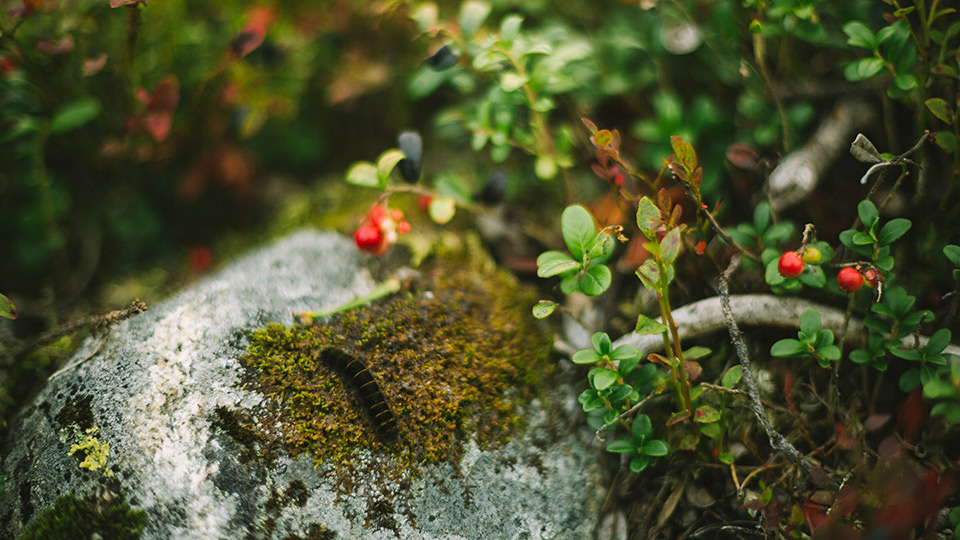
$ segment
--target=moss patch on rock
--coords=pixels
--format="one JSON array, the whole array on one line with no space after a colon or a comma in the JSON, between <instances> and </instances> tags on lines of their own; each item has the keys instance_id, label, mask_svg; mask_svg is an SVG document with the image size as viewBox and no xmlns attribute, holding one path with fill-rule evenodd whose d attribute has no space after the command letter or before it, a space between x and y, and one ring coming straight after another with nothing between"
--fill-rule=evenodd
<instances>
[{"instance_id":1,"label":"moss patch on rock","mask_svg":"<svg viewBox=\"0 0 960 540\"><path fill-rule=\"evenodd\" d=\"M524 423L520 406L535 397L540 379L553 369L549 359L551 340L529 313L537 298L483 256L443 254L420 269L421 279L394 296L310 326L271 325L252 334L248 353L240 362L248 369L247 386L272 398L275 405L258 425L279 427L264 437L278 439L294 456L305 452L317 463L346 463L357 448L373 447L395 454L405 466L446 461L458 464L465 439L472 437L482 446L499 443ZM362 361L377 382L399 425L400 441L395 446L379 439L373 422L350 381L321 358L320 350L333 346Z\"/></svg>"},{"instance_id":2,"label":"moss patch on rock","mask_svg":"<svg viewBox=\"0 0 960 540\"><path fill-rule=\"evenodd\" d=\"M131 508L122 495L101 487L97 492L81 500L72 494L64 495L30 522L18 540L45 540L59 538L99 538L119 540L134 540L141 537L146 521L146 514L142 511Z\"/></svg>"}]
</instances>

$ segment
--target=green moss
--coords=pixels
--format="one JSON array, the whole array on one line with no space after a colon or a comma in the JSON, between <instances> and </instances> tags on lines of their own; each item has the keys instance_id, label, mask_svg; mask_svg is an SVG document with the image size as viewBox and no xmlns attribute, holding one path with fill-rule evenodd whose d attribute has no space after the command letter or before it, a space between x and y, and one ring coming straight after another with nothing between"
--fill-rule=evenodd
<instances>
[{"instance_id":1,"label":"green moss","mask_svg":"<svg viewBox=\"0 0 960 540\"><path fill-rule=\"evenodd\" d=\"M64 495L30 522L18 540L45 540L59 538L98 538L118 540L134 540L140 538L146 522L145 512L132 509L122 496L101 488L98 493L89 496L81 500L72 494Z\"/></svg>"},{"instance_id":2,"label":"green moss","mask_svg":"<svg viewBox=\"0 0 960 540\"><path fill-rule=\"evenodd\" d=\"M551 341L529 314L535 297L485 257L445 255L421 268L422 280L408 289L377 303L354 310L317 325L290 327L271 325L252 334L247 356L241 359L249 374L248 386L272 398L277 405L263 425L280 425L277 435L291 454L308 453L317 464L330 460L344 464L357 448L374 446L393 452L407 465L448 461L458 463L465 438L474 437L481 446L501 442L523 422L517 407L535 397L540 378L552 369L548 359ZM362 360L379 384L399 423L400 443L394 447L379 440L373 425L350 385L319 359L319 351L332 345Z\"/></svg>"}]
</instances>

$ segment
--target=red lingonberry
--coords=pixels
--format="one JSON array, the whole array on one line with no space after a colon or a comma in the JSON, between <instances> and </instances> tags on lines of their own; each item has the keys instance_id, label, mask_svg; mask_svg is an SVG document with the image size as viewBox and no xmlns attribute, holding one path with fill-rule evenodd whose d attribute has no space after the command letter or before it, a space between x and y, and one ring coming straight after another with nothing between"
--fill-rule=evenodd
<instances>
[{"instance_id":1,"label":"red lingonberry","mask_svg":"<svg viewBox=\"0 0 960 540\"><path fill-rule=\"evenodd\" d=\"M701 240L695 246L695 251L697 255L703 255L705 252L707 247L706 242Z\"/></svg>"},{"instance_id":2,"label":"red lingonberry","mask_svg":"<svg viewBox=\"0 0 960 540\"><path fill-rule=\"evenodd\" d=\"M359 249L373 253L378 253L383 236L380 228L372 223L367 223L356 230L354 237L355 243Z\"/></svg>"},{"instance_id":3,"label":"red lingonberry","mask_svg":"<svg viewBox=\"0 0 960 540\"><path fill-rule=\"evenodd\" d=\"M382 221L388 218L387 210L384 206L377 205L373 207L370 211L367 216L370 222L380 228Z\"/></svg>"},{"instance_id":4,"label":"red lingonberry","mask_svg":"<svg viewBox=\"0 0 960 540\"><path fill-rule=\"evenodd\" d=\"M405 234L410 232L411 228L411 224L407 221L403 220L397 224L397 232L400 234Z\"/></svg>"},{"instance_id":5,"label":"red lingonberry","mask_svg":"<svg viewBox=\"0 0 960 540\"><path fill-rule=\"evenodd\" d=\"M787 251L782 254L778 263L778 272L785 278L797 278L804 270L805 265L799 254L794 251Z\"/></svg>"},{"instance_id":6,"label":"red lingonberry","mask_svg":"<svg viewBox=\"0 0 960 540\"><path fill-rule=\"evenodd\" d=\"M883 279L882 273L873 269L869 269L864 273L864 277L868 285L872 288L876 288Z\"/></svg>"},{"instance_id":7,"label":"red lingonberry","mask_svg":"<svg viewBox=\"0 0 960 540\"><path fill-rule=\"evenodd\" d=\"M838 286L841 291L851 293L860 289L864 283L864 277L858 270L852 267L845 267L838 272L837 280Z\"/></svg>"},{"instance_id":8,"label":"red lingonberry","mask_svg":"<svg viewBox=\"0 0 960 540\"><path fill-rule=\"evenodd\" d=\"M803 262L810 264L819 264L822 259L822 255L819 249L815 247L807 247L803 253Z\"/></svg>"}]
</instances>

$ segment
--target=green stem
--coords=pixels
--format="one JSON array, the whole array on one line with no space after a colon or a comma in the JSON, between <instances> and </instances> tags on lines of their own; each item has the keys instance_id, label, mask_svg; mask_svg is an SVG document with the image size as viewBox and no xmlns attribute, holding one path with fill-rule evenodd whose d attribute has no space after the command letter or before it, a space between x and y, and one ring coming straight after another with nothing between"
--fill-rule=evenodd
<instances>
[{"instance_id":1,"label":"green stem","mask_svg":"<svg viewBox=\"0 0 960 540\"><path fill-rule=\"evenodd\" d=\"M678 367L674 374L680 385L681 395L684 409L692 415L692 401L690 397L690 390L685 368L677 324L673 318L669 300L666 267L659 255L654 257L660 274L657 293L663 324L667 326L672 343L672 350L665 338L665 349L670 358L675 361Z\"/></svg>"}]
</instances>

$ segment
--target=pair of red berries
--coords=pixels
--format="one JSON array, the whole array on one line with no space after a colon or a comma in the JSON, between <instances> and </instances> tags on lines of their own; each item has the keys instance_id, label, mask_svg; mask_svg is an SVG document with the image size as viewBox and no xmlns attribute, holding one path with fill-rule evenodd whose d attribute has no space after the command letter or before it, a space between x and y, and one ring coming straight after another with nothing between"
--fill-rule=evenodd
<instances>
[{"instance_id":1,"label":"pair of red berries","mask_svg":"<svg viewBox=\"0 0 960 540\"><path fill-rule=\"evenodd\" d=\"M821 253L815 248L806 248L802 256L794 251L788 251L782 254L778 262L778 271L784 278L795 278L801 275L805 268L805 264L818 264L821 260ZM863 274L855 267L845 267L838 272L837 281L839 289L843 292L851 293L860 289L865 283L874 288L882 281L882 274L870 268Z\"/></svg>"},{"instance_id":2,"label":"pair of red berries","mask_svg":"<svg viewBox=\"0 0 960 540\"><path fill-rule=\"evenodd\" d=\"M390 210L378 204L372 208L366 217L366 222L356 230L354 237L355 243L358 248L376 255L381 255L396 241L399 234L407 234L411 229L410 223L403 219L405 214L399 209Z\"/></svg>"}]
</instances>

